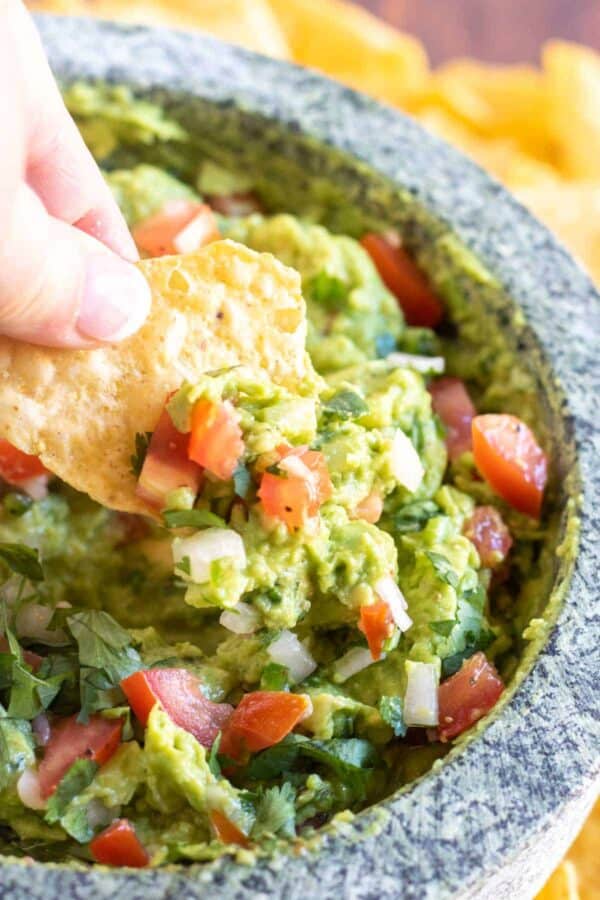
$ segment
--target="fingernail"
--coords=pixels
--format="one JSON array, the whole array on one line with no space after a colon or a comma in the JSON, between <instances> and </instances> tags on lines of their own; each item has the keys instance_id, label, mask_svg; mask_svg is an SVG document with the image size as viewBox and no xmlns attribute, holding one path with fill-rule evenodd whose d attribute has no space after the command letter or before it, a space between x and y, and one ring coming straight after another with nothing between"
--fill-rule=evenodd
<instances>
[{"instance_id":1,"label":"fingernail","mask_svg":"<svg viewBox=\"0 0 600 900\"><path fill-rule=\"evenodd\" d=\"M115 256L101 254L90 258L87 263L82 302L77 323L78 331L87 338L108 342L119 341L135 333L146 319L151 305L150 289L145 277L132 265Z\"/></svg>"}]
</instances>

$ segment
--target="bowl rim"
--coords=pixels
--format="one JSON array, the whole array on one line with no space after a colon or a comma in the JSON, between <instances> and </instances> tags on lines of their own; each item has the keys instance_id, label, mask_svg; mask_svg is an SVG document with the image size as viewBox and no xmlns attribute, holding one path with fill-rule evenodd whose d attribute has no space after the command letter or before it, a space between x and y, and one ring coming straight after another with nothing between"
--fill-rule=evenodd
<instances>
[{"instance_id":1,"label":"bowl rim","mask_svg":"<svg viewBox=\"0 0 600 900\"><path fill-rule=\"evenodd\" d=\"M593 399L600 386L600 369L588 320L598 314L600 300L589 278L549 232L483 170L403 114L309 70L264 57L198 34L70 17L37 16L37 24L54 70L62 80L97 79L129 84L138 91L160 88L221 104L233 103L357 158L403 188L458 235L524 309L556 377L569 394L561 414L575 440L583 487L579 552L572 566L563 568L562 582L565 598L550 634L498 715L481 731L451 751L439 770L426 775L406 789L357 816L353 824L324 832L314 843L319 852L261 860L257 867L243 867L226 858L193 870L177 868L152 871L152 883L166 898L185 888L186 897L203 896L210 884L235 896L289 892L295 897L298 884L318 897L359 884L365 897L376 883L378 897L398 896L398 878L403 880L406 898L468 896L486 878L489 884L519 849L529 848L560 814L579 800L581 818L594 793L600 769L599 737L600 703L593 683L599 660L592 636L599 620L594 604L595 579L594 514L598 507L600 480L594 466L593 442L598 438ZM107 871L38 864L28 865L28 872L77 874L83 885L106 884ZM110 872L110 878L120 885L137 884L131 896L147 896L148 873ZM0 885L12 867L22 872L21 865L0 865ZM522 800L536 797L535 811L524 809ZM450 853L460 837L461 854ZM527 766L514 765L517 758L529 760Z\"/></svg>"}]
</instances>

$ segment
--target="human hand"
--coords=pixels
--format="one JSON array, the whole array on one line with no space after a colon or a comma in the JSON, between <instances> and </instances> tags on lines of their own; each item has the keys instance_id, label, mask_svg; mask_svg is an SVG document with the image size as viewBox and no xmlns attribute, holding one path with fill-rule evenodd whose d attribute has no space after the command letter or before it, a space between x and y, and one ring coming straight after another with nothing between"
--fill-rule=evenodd
<instances>
[{"instance_id":1,"label":"human hand","mask_svg":"<svg viewBox=\"0 0 600 900\"><path fill-rule=\"evenodd\" d=\"M66 109L48 66L35 26L19 0L0 0L0 199L0 334L30 342L51 346L79 348L120 340L136 331L144 321L150 308L150 290L144 278L131 262L139 256L123 218L97 166Z\"/></svg>"}]
</instances>

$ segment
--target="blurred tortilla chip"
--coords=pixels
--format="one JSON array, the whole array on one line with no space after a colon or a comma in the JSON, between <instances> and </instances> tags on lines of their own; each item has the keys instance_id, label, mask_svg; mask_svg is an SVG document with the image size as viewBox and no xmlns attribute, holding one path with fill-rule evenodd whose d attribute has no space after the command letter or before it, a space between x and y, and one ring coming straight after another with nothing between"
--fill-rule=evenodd
<instances>
[{"instance_id":1,"label":"blurred tortilla chip","mask_svg":"<svg viewBox=\"0 0 600 900\"><path fill-rule=\"evenodd\" d=\"M600 179L600 55L593 50L577 45L553 40L544 47L542 58L550 102L550 140L554 143L558 165L566 177L576 179Z\"/></svg>"},{"instance_id":2,"label":"blurred tortilla chip","mask_svg":"<svg viewBox=\"0 0 600 900\"><path fill-rule=\"evenodd\" d=\"M152 286L153 306L148 320L137 334L118 345L83 351L44 348L0 338L0 434L20 449L39 456L52 473L104 505L129 512L152 513L135 494L136 479L130 468L136 433L153 431L168 394L206 371L241 364L266 370L275 381L294 388L307 372L305 308L298 273L286 267L269 254L259 254L231 241L219 241L190 256L153 258L139 264Z\"/></svg>"},{"instance_id":3,"label":"blurred tortilla chip","mask_svg":"<svg viewBox=\"0 0 600 900\"><path fill-rule=\"evenodd\" d=\"M425 105L436 103L479 135L492 138L509 138L521 149L544 159L548 155L547 124L547 95L542 73L532 66L492 66L465 59L461 59L450 62L434 72L423 100Z\"/></svg>"},{"instance_id":4,"label":"blurred tortilla chip","mask_svg":"<svg viewBox=\"0 0 600 900\"><path fill-rule=\"evenodd\" d=\"M556 181L555 171L551 166L540 161L521 150L516 139L509 137L485 137L468 127L464 121L454 116L446 109L433 106L421 108L417 118L425 128L460 149L493 175L511 187L533 183L537 185L546 179L552 183Z\"/></svg>"},{"instance_id":5,"label":"blurred tortilla chip","mask_svg":"<svg viewBox=\"0 0 600 900\"><path fill-rule=\"evenodd\" d=\"M580 900L597 900L600 896L600 860L599 856L600 840L600 800L598 800L591 814L579 835L570 849L566 858L576 866Z\"/></svg>"},{"instance_id":6,"label":"blurred tortilla chip","mask_svg":"<svg viewBox=\"0 0 600 900\"><path fill-rule=\"evenodd\" d=\"M586 267L596 282L600 284L600 182L583 182L575 183L556 179L553 183L545 180L541 184L515 185L514 194L560 238L570 250Z\"/></svg>"},{"instance_id":7,"label":"blurred tortilla chip","mask_svg":"<svg viewBox=\"0 0 600 900\"><path fill-rule=\"evenodd\" d=\"M282 30L266 0L28 0L27 5L31 10L73 15L84 15L135 23L167 26L185 29L199 29L221 39L276 58L289 59L289 49Z\"/></svg>"},{"instance_id":8,"label":"blurred tortilla chip","mask_svg":"<svg viewBox=\"0 0 600 900\"><path fill-rule=\"evenodd\" d=\"M578 881L575 866L570 861L563 861L554 872L543 888L536 896L536 900L580 900L580 895L578 889Z\"/></svg>"},{"instance_id":9,"label":"blurred tortilla chip","mask_svg":"<svg viewBox=\"0 0 600 900\"><path fill-rule=\"evenodd\" d=\"M388 102L402 105L412 94L423 89L429 74L429 64L423 45L416 39L393 28L358 6L341 0L269 0L282 25L295 62L317 69L347 84Z\"/></svg>"}]
</instances>

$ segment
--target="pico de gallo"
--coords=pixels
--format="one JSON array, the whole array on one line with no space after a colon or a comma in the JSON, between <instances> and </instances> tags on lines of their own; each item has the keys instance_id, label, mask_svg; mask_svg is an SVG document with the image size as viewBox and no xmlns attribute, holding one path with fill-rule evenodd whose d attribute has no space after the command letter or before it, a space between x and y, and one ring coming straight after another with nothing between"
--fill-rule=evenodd
<instances>
[{"instance_id":1,"label":"pico de gallo","mask_svg":"<svg viewBox=\"0 0 600 900\"><path fill-rule=\"evenodd\" d=\"M298 391L273 383L266 373L238 367L215 371L167 396L153 432L138 435L131 452L138 493L157 513L154 521L105 510L56 480L40 463L0 440L0 839L3 852L133 867L210 860L228 851L243 859L284 842L299 841L339 815L361 810L424 772L499 702L515 663L525 625L514 614L519 585L529 577L544 539L544 502L549 463L535 424L484 400L480 388L446 370L446 306L397 233L368 231L358 240L289 214L267 215L249 186L210 162L192 185L148 164L114 169L107 175L143 255L193 251L224 235L276 256L300 272L308 313L308 347L315 369Z\"/></svg>"}]
</instances>

